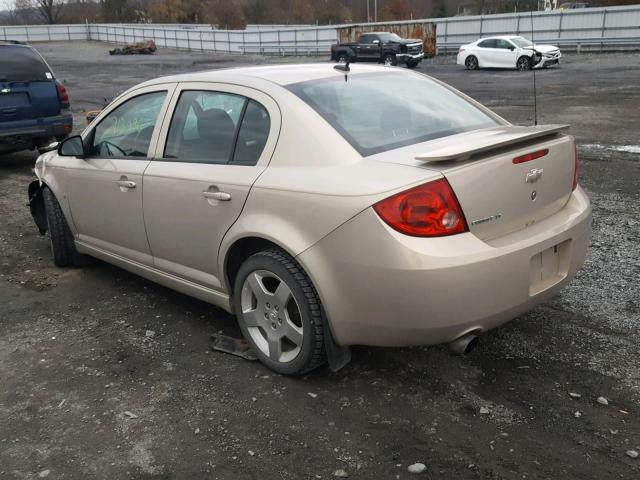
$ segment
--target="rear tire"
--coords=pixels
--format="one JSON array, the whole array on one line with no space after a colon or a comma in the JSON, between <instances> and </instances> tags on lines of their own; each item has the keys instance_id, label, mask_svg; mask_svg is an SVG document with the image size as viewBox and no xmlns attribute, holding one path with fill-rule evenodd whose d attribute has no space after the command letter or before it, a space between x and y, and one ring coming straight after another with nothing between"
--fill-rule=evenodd
<instances>
[{"instance_id":1,"label":"rear tire","mask_svg":"<svg viewBox=\"0 0 640 480\"><path fill-rule=\"evenodd\" d=\"M73 266L78 266L87 263L88 258L78 253L75 246L73 235L70 230L61 208L57 200L49 188L46 186L43 190L43 196L48 229L54 261L55 265L60 267Z\"/></svg>"},{"instance_id":2,"label":"rear tire","mask_svg":"<svg viewBox=\"0 0 640 480\"><path fill-rule=\"evenodd\" d=\"M465 67L469 70L477 70L479 67L478 58L473 55L471 55L466 58L465 63Z\"/></svg>"},{"instance_id":3,"label":"rear tire","mask_svg":"<svg viewBox=\"0 0 640 480\"><path fill-rule=\"evenodd\" d=\"M244 336L261 362L275 372L286 375L301 375L317 368L326 363L327 359L325 349L322 311L319 297L310 279L295 259L279 248L274 248L254 254L243 262L234 281L234 305L238 322Z\"/></svg>"},{"instance_id":4,"label":"rear tire","mask_svg":"<svg viewBox=\"0 0 640 480\"><path fill-rule=\"evenodd\" d=\"M520 71L526 71L531 70L532 64L531 65L531 60L528 56L523 56L517 59L516 68Z\"/></svg>"}]
</instances>

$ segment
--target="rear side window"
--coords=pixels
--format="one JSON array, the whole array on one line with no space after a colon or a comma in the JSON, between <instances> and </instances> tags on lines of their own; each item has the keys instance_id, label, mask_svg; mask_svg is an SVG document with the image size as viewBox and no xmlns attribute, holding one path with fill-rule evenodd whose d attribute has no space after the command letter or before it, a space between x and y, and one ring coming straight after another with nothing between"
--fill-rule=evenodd
<instances>
[{"instance_id":1,"label":"rear side window","mask_svg":"<svg viewBox=\"0 0 640 480\"><path fill-rule=\"evenodd\" d=\"M247 105L239 132L235 151L232 163L246 165L255 165L257 162L265 146L270 130L270 118L265 108L257 102L251 100Z\"/></svg>"},{"instance_id":2,"label":"rear side window","mask_svg":"<svg viewBox=\"0 0 640 480\"><path fill-rule=\"evenodd\" d=\"M479 43L478 46L482 48L496 48L496 40L494 39L488 39L490 40L485 40Z\"/></svg>"},{"instance_id":3,"label":"rear side window","mask_svg":"<svg viewBox=\"0 0 640 480\"><path fill-rule=\"evenodd\" d=\"M0 46L0 81L10 82L33 81L44 81L53 79L53 76L49 68L42 58L36 51L29 47L23 46Z\"/></svg>"},{"instance_id":4,"label":"rear side window","mask_svg":"<svg viewBox=\"0 0 640 480\"><path fill-rule=\"evenodd\" d=\"M367 156L405 146L468 131L497 125L497 121L456 93L424 75L400 72L379 73L350 75L345 83L343 75L289 85L289 89L312 107L362 155Z\"/></svg>"},{"instance_id":5,"label":"rear side window","mask_svg":"<svg viewBox=\"0 0 640 480\"><path fill-rule=\"evenodd\" d=\"M230 93L211 91L184 91L179 98L170 126L163 159L168 160L201 163L230 163L255 166L261 154L269 134L270 126L269 115L262 105L245 97Z\"/></svg>"}]
</instances>

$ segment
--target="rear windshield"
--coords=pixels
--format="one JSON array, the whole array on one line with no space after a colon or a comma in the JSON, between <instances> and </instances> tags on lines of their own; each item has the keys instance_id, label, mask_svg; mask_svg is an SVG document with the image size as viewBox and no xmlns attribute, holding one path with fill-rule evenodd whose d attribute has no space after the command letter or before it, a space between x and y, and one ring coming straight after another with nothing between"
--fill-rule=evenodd
<instances>
[{"instance_id":1,"label":"rear windshield","mask_svg":"<svg viewBox=\"0 0 640 480\"><path fill-rule=\"evenodd\" d=\"M288 88L313 108L330 124L363 156L367 156L405 146L451 135L496 125L497 121L449 89L423 75L398 72L351 75L346 82L343 76L292 84Z\"/></svg>"},{"instance_id":2,"label":"rear windshield","mask_svg":"<svg viewBox=\"0 0 640 480\"><path fill-rule=\"evenodd\" d=\"M38 53L29 47L19 46L0 46L0 81L10 82L19 81L39 81L52 79L53 77L48 67Z\"/></svg>"}]
</instances>

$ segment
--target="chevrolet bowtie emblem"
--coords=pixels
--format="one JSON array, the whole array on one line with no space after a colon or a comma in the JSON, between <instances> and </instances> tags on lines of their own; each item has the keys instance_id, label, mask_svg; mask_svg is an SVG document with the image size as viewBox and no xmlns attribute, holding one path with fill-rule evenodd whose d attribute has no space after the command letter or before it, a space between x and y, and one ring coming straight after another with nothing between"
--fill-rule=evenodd
<instances>
[{"instance_id":1,"label":"chevrolet bowtie emblem","mask_svg":"<svg viewBox=\"0 0 640 480\"><path fill-rule=\"evenodd\" d=\"M542 177L543 173L543 169L541 168L535 168L526 173L525 182L528 183L534 183L536 182Z\"/></svg>"}]
</instances>

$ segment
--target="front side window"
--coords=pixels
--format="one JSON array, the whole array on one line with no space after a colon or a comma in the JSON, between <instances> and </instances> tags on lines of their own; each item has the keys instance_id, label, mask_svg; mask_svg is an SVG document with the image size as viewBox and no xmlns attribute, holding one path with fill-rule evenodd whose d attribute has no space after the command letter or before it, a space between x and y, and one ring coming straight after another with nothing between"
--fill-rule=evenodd
<instances>
[{"instance_id":1,"label":"front side window","mask_svg":"<svg viewBox=\"0 0 640 480\"><path fill-rule=\"evenodd\" d=\"M288 88L316 111L362 155L366 156L389 150L455 134L497 125L497 121L453 91L423 75L398 72L386 72L351 75L345 83L344 77L339 76L292 84Z\"/></svg>"},{"instance_id":2,"label":"front side window","mask_svg":"<svg viewBox=\"0 0 640 480\"><path fill-rule=\"evenodd\" d=\"M140 95L124 102L108 114L95 128L92 135L92 140L89 149L89 155L94 157L143 158L147 157L152 135L167 92L161 91Z\"/></svg>"},{"instance_id":3,"label":"front side window","mask_svg":"<svg viewBox=\"0 0 640 480\"><path fill-rule=\"evenodd\" d=\"M376 38L375 36L371 35L361 35L359 42L361 44L371 44Z\"/></svg>"},{"instance_id":4,"label":"front side window","mask_svg":"<svg viewBox=\"0 0 640 480\"><path fill-rule=\"evenodd\" d=\"M515 37L510 39L518 48L524 48L529 47L533 45L532 42L522 37Z\"/></svg>"},{"instance_id":5,"label":"front side window","mask_svg":"<svg viewBox=\"0 0 640 480\"><path fill-rule=\"evenodd\" d=\"M179 98L170 126L164 154L164 160L203 163L232 163L248 165L255 165L266 143L270 127L269 115L261 105L240 95L213 91L184 91Z\"/></svg>"},{"instance_id":6,"label":"front side window","mask_svg":"<svg viewBox=\"0 0 640 480\"><path fill-rule=\"evenodd\" d=\"M509 42L506 40L502 39L498 39L497 41L496 39L496 48L503 49L508 49L513 48L513 45Z\"/></svg>"},{"instance_id":7,"label":"front side window","mask_svg":"<svg viewBox=\"0 0 640 480\"><path fill-rule=\"evenodd\" d=\"M402 40L397 34L393 33L383 33L378 35L379 39L384 43L393 42L398 42Z\"/></svg>"}]
</instances>

